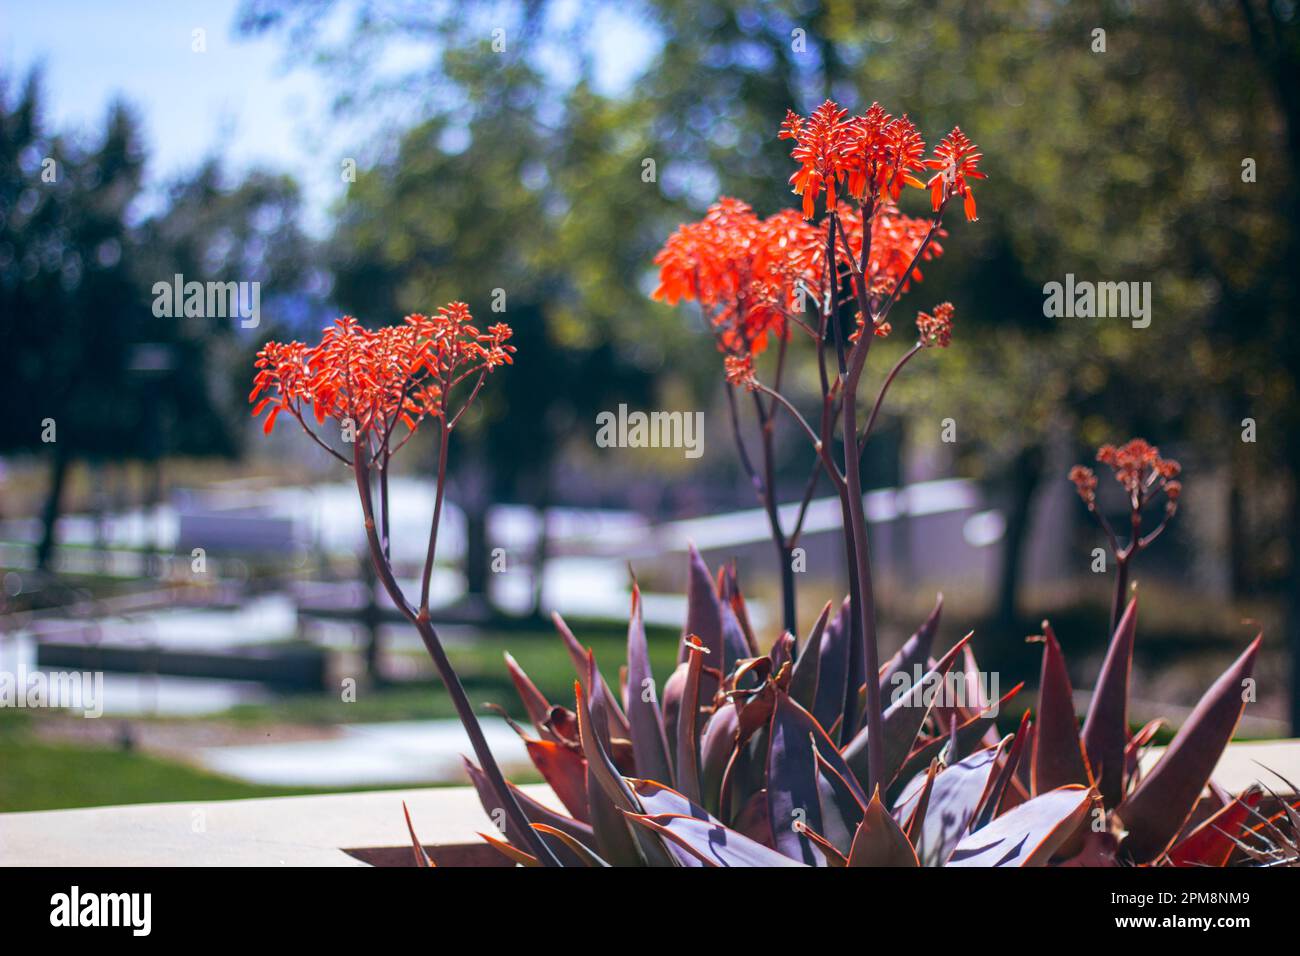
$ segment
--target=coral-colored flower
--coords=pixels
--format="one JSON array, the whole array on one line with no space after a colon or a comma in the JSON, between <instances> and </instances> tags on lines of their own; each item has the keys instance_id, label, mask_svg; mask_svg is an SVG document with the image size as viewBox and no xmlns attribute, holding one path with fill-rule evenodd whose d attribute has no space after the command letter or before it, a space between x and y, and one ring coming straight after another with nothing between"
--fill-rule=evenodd
<instances>
[{"instance_id":1,"label":"coral-colored flower","mask_svg":"<svg viewBox=\"0 0 1300 956\"><path fill-rule=\"evenodd\" d=\"M847 192L857 199L874 198L883 195L896 203L904 185L924 186L914 175L925 168L924 157L925 143L916 127L906 116L894 118L878 103L873 103L866 113L846 121L840 138L841 164L847 175Z\"/></svg>"},{"instance_id":2,"label":"coral-colored flower","mask_svg":"<svg viewBox=\"0 0 1300 956\"><path fill-rule=\"evenodd\" d=\"M1152 489L1164 490L1167 510L1171 513L1175 510L1181 493L1181 483L1172 479L1181 473L1181 466L1176 460L1162 458L1157 447L1140 438L1136 438L1117 448L1109 444L1102 445L1097 452L1097 461L1110 467L1116 479L1129 495L1134 507L1139 509L1149 501Z\"/></svg>"},{"instance_id":3,"label":"coral-colored flower","mask_svg":"<svg viewBox=\"0 0 1300 956\"><path fill-rule=\"evenodd\" d=\"M935 306L933 314L918 312L916 322L919 335L918 342L923 347L947 348L951 341L954 306L948 301Z\"/></svg>"},{"instance_id":4,"label":"coral-colored flower","mask_svg":"<svg viewBox=\"0 0 1300 956\"><path fill-rule=\"evenodd\" d=\"M834 207L837 201L836 189L838 180L845 170L843 151L846 124L842 121L848 112L829 99L824 102L806 119L789 110L780 128L779 138L795 141L791 154L800 166L790 178L791 190L802 197L802 209L805 220L813 217L817 197L825 190L827 207Z\"/></svg>"},{"instance_id":5,"label":"coral-colored flower","mask_svg":"<svg viewBox=\"0 0 1300 956\"><path fill-rule=\"evenodd\" d=\"M1098 461L1111 467L1118 482L1130 493L1134 493L1159 481L1163 484L1180 472L1181 467L1177 461L1161 458L1158 448L1139 438L1135 438L1119 448L1109 445L1100 446L1097 455Z\"/></svg>"},{"instance_id":6,"label":"coral-colored flower","mask_svg":"<svg viewBox=\"0 0 1300 956\"><path fill-rule=\"evenodd\" d=\"M255 417L271 407L263 428L269 434L280 412L287 410L307 429L306 412L320 425L328 418L347 426L357 437L373 435L386 443L399 421L412 433L425 418L447 415L447 397L453 387L470 377L512 362L511 328L500 322L482 334L474 325L467 305L457 301L439 308L437 315L409 314L402 324L369 331L351 316L345 316L324 329L318 345L270 342L257 354L254 387L249 397Z\"/></svg>"},{"instance_id":7,"label":"coral-colored flower","mask_svg":"<svg viewBox=\"0 0 1300 956\"><path fill-rule=\"evenodd\" d=\"M806 119L789 110L779 132L779 138L795 140L791 155L800 166L790 179L793 191L802 197L803 217L813 218L817 197L825 190L827 209L835 208L840 184L847 195L859 200L869 200L872 207L880 196L896 202L904 185L923 186L915 175L927 166L923 159L925 144L914 124L906 117L895 118L876 102L862 115L846 119L847 111L828 99Z\"/></svg>"},{"instance_id":8,"label":"coral-colored flower","mask_svg":"<svg viewBox=\"0 0 1300 956\"><path fill-rule=\"evenodd\" d=\"M1120 548L1117 538L1103 514L1096 506L1097 479L1091 469L1081 465L1074 466L1068 474L1080 495L1106 531L1117 558L1126 561L1152 543L1164 530L1177 511L1181 497L1182 483L1172 479L1182 471L1177 461L1160 457L1159 449L1142 439L1136 438L1117 448L1109 444L1102 445L1097 451L1097 460L1111 468L1117 481L1125 490L1134 533L1127 544ZM1142 513L1161 491L1164 495L1165 516L1158 526L1145 535L1141 535Z\"/></svg>"},{"instance_id":9,"label":"coral-colored flower","mask_svg":"<svg viewBox=\"0 0 1300 956\"><path fill-rule=\"evenodd\" d=\"M1165 507L1167 514L1171 516L1176 512L1180 499L1182 487L1181 481L1171 480L1163 483L1163 488L1166 498L1166 503Z\"/></svg>"},{"instance_id":10,"label":"coral-colored flower","mask_svg":"<svg viewBox=\"0 0 1300 956\"><path fill-rule=\"evenodd\" d=\"M977 218L975 199L968 180L986 178L986 174L978 171L977 166L983 155L957 126L935 147L935 156L924 164L929 168L937 171L927 184L930 191L933 210L937 211L947 199L954 195L961 195L964 199L964 208L967 219L972 221Z\"/></svg>"},{"instance_id":11,"label":"coral-colored flower","mask_svg":"<svg viewBox=\"0 0 1300 956\"><path fill-rule=\"evenodd\" d=\"M1069 480L1074 484L1081 499L1091 508L1095 503L1098 480L1092 469L1081 465L1074 465L1069 472Z\"/></svg>"},{"instance_id":12,"label":"coral-colored flower","mask_svg":"<svg viewBox=\"0 0 1300 956\"><path fill-rule=\"evenodd\" d=\"M819 281L816 249L820 241L815 229L790 210L764 220L758 218L746 203L725 197L711 207L702 220L679 227L656 256L654 262L660 267L660 281L652 297L672 305L683 299L699 301L714 326L721 349L732 354L760 353L766 346L770 335L787 335L787 314L800 308L801 282L815 287Z\"/></svg>"},{"instance_id":13,"label":"coral-colored flower","mask_svg":"<svg viewBox=\"0 0 1300 956\"><path fill-rule=\"evenodd\" d=\"M754 391L757 386L752 354L743 355L729 355L724 358L725 377L727 382L734 386L744 386L750 391Z\"/></svg>"}]
</instances>

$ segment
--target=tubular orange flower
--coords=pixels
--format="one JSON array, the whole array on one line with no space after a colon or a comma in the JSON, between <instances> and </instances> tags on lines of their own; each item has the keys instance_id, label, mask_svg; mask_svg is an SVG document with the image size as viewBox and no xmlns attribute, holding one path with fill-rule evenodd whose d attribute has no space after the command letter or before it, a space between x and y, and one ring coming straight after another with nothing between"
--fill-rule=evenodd
<instances>
[{"instance_id":1,"label":"tubular orange flower","mask_svg":"<svg viewBox=\"0 0 1300 956\"><path fill-rule=\"evenodd\" d=\"M789 110L777 136L796 142L791 154L800 166L789 180L793 191L802 197L802 209L805 220L814 216L816 199L824 189L828 208L833 208L837 202L836 189L837 181L845 170L843 152L846 124L842 121L848 112L828 98L807 119Z\"/></svg>"},{"instance_id":2,"label":"tubular orange flower","mask_svg":"<svg viewBox=\"0 0 1300 956\"><path fill-rule=\"evenodd\" d=\"M847 172L849 194L858 199L874 199L881 194L896 202L904 185L923 186L914 174L925 168L924 159L925 143L913 123L906 116L894 118L878 103L873 103L866 113L847 121L841 136L841 165Z\"/></svg>"},{"instance_id":3,"label":"tubular orange flower","mask_svg":"<svg viewBox=\"0 0 1300 956\"><path fill-rule=\"evenodd\" d=\"M653 260L660 268L660 281L652 297L673 304L683 299L698 301L714 326L720 348L734 354L763 352L770 335L786 336L788 329L785 315L798 306L800 280L816 283L812 271L816 248L820 240L814 229L790 210L761 221L745 203L725 197L711 207L701 221L680 226Z\"/></svg>"},{"instance_id":4,"label":"tubular orange flower","mask_svg":"<svg viewBox=\"0 0 1300 956\"><path fill-rule=\"evenodd\" d=\"M1173 478L1181 473L1181 466L1175 460L1162 458L1157 447L1140 438L1135 438L1118 448L1107 443L1097 450L1097 460L1111 468L1117 481L1127 493L1131 534L1126 544L1121 545L1120 539L1096 501L1097 478L1091 469L1078 464L1072 468L1069 477L1081 497L1102 528L1116 562L1117 572L1111 612L1111 630L1118 626L1121 614L1128 600L1128 581L1131 565L1136 555L1148 547L1163 534L1178 510L1183 485ZM1154 528L1142 534L1143 513L1161 491L1164 496L1164 516Z\"/></svg>"},{"instance_id":5,"label":"tubular orange flower","mask_svg":"<svg viewBox=\"0 0 1300 956\"><path fill-rule=\"evenodd\" d=\"M269 434L280 411L288 411L315 438L304 417L308 410L319 426L328 418L351 427L357 436L375 434L382 443L390 438L398 421L413 433L425 418L445 416L449 411L446 399L452 388L468 378L512 362L511 328L500 322L482 333L474 326L467 304L455 302L439 308L437 315L409 314L402 324L370 331L349 315L324 328L320 342L311 348L300 342L268 342L258 354L253 389L249 397L254 417L271 408L263 427Z\"/></svg>"},{"instance_id":6,"label":"tubular orange flower","mask_svg":"<svg viewBox=\"0 0 1300 956\"><path fill-rule=\"evenodd\" d=\"M968 180L987 178L976 168L983 155L957 126L935 147L935 157L925 162L926 168L938 170L928 183L933 208L936 212L951 195L961 195L964 199L964 208L967 219L973 221L977 219L975 199Z\"/></svg>"},{"instance_id":7,"label":"tubular orange flower","mask_svg":"<svg viewBox=\"0 0 1300 956\"><path fill-rule=\"evenodd\" d=\"M779 132L779 138L795 140L791 155L800 165L790 179L793 191L802 197L802 209L805 220L813 217L817 197L825 190L827 209L835 208L841 177L848 195L859 200L868 200L872 208L881 194L896 203L904 185L923 186L915 175L927 166L923 158L925 144L914 124L906 116L895 118L876 102L864 114L846 120L847 111L828 99L806 119L789 110Z\"/></svg>"}]
</instances>

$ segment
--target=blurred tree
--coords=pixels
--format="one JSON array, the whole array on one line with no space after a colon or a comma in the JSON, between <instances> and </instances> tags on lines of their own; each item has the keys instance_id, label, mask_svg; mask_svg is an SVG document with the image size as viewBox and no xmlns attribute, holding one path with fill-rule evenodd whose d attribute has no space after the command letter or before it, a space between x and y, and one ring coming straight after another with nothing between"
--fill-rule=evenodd
<instances>
[{"instance_id":1,"label":"blurred tree","mask_svg":"<svg viewBox=\"0 0 1300 956\"><path fill-rule=\"evenodd\" d=\"M32 73L16 96L0 75L0 399L8 411L0 422L0 451L49 453L51 471L36 559L39 568L48 570L55 546L55 530L70 467L77 461L114 462L141 460L152 464L150 503L160 494L159 468L164 455L233 455L239 426L246 418L247 359L233 334L240 317L156 316L154 284L217 278L266 284L262 304L277 312L284 299L306 287L307 244L297 223L298 193L290 181L254 173L234 189L221 189L218 166L205 163L192 178L175 185L160 213L140 223L138 213L144 157L135 121L124 105L112 106L99 140L86 146L51 133L42 121L39 77Z\"/></svg>"},{"instance_id":2,"label":"blurred tree","mask_svg":"<svg viewBox=\"0 0 1300 956\"><path fill-rule=\"evenodd\" d=\"M857 108L876 100L916 117L932 141L957 122L984 148L990 180L981 187L979 228L953 228L947 261L929 274L916 305L950 298L957 304L961 344L932 375L903 380L899 395L916 442L933 441L936 419L958 417L960 469L985 479L1004 500L1008 521L997 606L1008 638L1014 638L1028 514L1042 480L1065 480L1044 470L1051 442L1074 443L1079 451L1136 434L1189 447L1203 475L1221 463L1232 470L1233 580L1243 586L1273 583L1290 601L1294 715L1300 729L1300 453L1289 439L1299 421L1300 336L1290 315L1296 300L1300 83L1296 5L1254 0L1082 0L1071 5L999 0L860 5L796 0L648 0L582 7L581 28L612 12L656 50L648 66L603 108L628 124L659 164L669 198L697 209L720 193L739 195L764 213L789 202L782 185L792 167L774 129L787 106L807 110L828 95ZM474 15L439 3L419 7L375 1L354 4L356 29L342 42L312 45L348 82L343 95L358 103L356 77L384 60L375 51L396 36L436 51L415 69L369 86L433 103L453 119L462 105L446 52L486 40L496 26L537 60L580 61L592 48L574 37L558 3L496 4ZM1043 286L1071 274L1088 281L1151 282L1151 324L1138 329L1125 319L1046 318ZM244 9L248 29L287 27L297 44L312 43L329 0L302 0L288 6L248 0ZM1281 472L1290 490L1285 514L1272 521L1248 509L1271 506L1271 477ZM596 272L606 248L570 248L569 274ZM548 119L576 101L553 95L533 102ZM620 257L605 279L626 282L638 266ZM1261 429L1259 442L1240 440L1248 417ZM569 211L609 201L593 190L582 207L554 199Z\"/></svg>"},{"instance_id":3,"label":"blurred tree","mask_svg":"<svg viewBox=\"0 0 1300 956\"><path fill-rule=\"evenodd\" d=\"M136 426L140 419L140 391L128 372L146 312L129 261L128 210L139 192L142 158L134 120L122 105L111 107L99 142L84 147L48 132L42 118L39 76L33 72L15 96L9 77L0 76L0 400L7 412L0 420L0 450L49 453L50 480L35 561L42 571L49 566L55 543L54 528L71 462L89 456L118 459L138 453L146 439Z\"/></svg>"},{"instance_id":4,"label":"blurred tree","mask_svg":"<svg viewBox=\"0 0 1300 956\"><path fill-rule=\"evenodd\" d=\"M513 326L519 351L512 373L482 396L463 438L474 446L457 455L453 487L471 525L466 573L472 594L482 594L486 583L485 507L489 500L523 502L542 511L553 499L553 465L566 445L593 432L595 413L621 402L644 403L680 337L652 335L681 321L650 304L643 286L627 277L642 274L673 217L655 175L645 176L649 129L632 107L602 98L581 75L559 96L526 55L529 22L508 23L506 51L494 51L490 31L457 31L460 11L402 10L404 31L424 36L434 32L443 46L436 95L422 105L429 118L400 136L392 149L362 167L339 208L332 244L335 298L341 308L372 324L389 324L401 316L457 299L467 300L481 324L502 320ZM369 45L374 30L388 35L395 24L379 16L358 27L358 44ZM319 5L303 4L302 10L316 17ZM532 566L539 569L544 533Z\"/></svg>"},{"instance_id":5,"label":"blurred tree","mask_svg":"<svg viewBox=\"0 0 1300 956\"><path fill-rule=\"evenodd\" d=\"M305 233L301 220L301 198L297 184L287 176L253 169L238 180L225 172L219 159L209 158L165 188L160 210L134 230L136 272L147 289L158 282L173 283L177 274L188 280L258 283L259 313L257 325L244 330L245 318L228 316L176 317L154 320L151 333L169 342L176 357L176 380L190 384L173 392L170 413L185 426L167 436L166 452L180 455L237 454L248 413L247 396L252 353L271 327L292 333L316 329L324 320L321 301L328 286L327 277L314 263L318 244Z\"/></svg>"}]
</instances>

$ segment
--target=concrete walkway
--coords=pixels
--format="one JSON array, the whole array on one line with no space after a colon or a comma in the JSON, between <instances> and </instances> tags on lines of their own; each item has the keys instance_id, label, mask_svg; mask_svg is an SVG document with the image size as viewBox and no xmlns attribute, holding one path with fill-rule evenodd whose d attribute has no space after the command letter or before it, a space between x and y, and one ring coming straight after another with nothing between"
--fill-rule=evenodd
<instances>
[{"instance_id":1,"label":"concrete walkway","mask_svg":"<svg viewBox=\"0 0 1300 956\"><path fill-rule=\"evenodd\" d=\"M112 866L362 866L363 860L345 851L395 847L406 852L398 861L410 859L410 840L401 808L405 800L420 839L426 846L480 846L479 831L495 832L472 787L455 787L322 796L295 797L0 814L0 865L77 867ZM552 806L559 806L547 786L535 785L522 788L527 794Z\"/></svg>"},{"instance_id":2,"label":"concrete walkway","mask_svg":"<svg viewBox=\"0 0 1300 956\"><path fill-rule=\"evenodd\" d=\"M338 736L328 739L202 748L193 756L198 764L214 772L256 784L298 787L393 786L439 782L464 783L466 778L460 755L472 753L468 737L456 719L343 725ZM483 731L504 772L532 768L518 735L499 719L483 720Z\"/></svg>"}]
</instances>

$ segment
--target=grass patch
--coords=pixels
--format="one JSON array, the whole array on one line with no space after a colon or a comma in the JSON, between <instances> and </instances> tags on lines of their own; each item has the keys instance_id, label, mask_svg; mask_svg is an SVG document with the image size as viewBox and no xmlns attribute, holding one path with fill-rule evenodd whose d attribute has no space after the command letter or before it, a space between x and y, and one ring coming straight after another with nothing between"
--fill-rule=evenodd
<instances>
[{"instance_id":1,"label":"grass patch","mask_svg":"<svg viewBox=\"0 0 1300 956\"><path fill-rule=\"evenodd\" d=\"M469 641L447 644L447 651L472 701L482 714L486 703L496 704L518 719L526 719L502 657L507 650L552 703L573 707L574 665L558 636L551 631L482 634ZM344 701L341 692L289 694L265 703L238 705L222 716L243 723L270 723L327 724L455 718L456 713L439 679L433 679L371 688L358 685L355 701ZM608 630L578 635L592 649L607 681L614 685L618 678L618 668L626 663L625 635ZM648 635L651 665L662 683L675 667L678 637L661 629Z\"/></svg>"},{"instance_id":2,"label":"grass patch","mask_svg":"<svg viewBox=\"0 0 1300 956\"><path fill-rule=\"evenodd\" d=\"M33 740L24 735L4 734L0 739L0 812L60 809L82 807L178 801L210 801L336 791L261 786L243 783L150 755L114 749L50 743Z\"/></svg>"}]
</instances>

